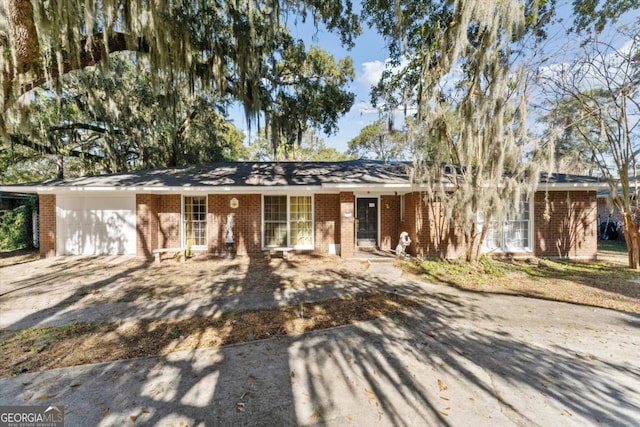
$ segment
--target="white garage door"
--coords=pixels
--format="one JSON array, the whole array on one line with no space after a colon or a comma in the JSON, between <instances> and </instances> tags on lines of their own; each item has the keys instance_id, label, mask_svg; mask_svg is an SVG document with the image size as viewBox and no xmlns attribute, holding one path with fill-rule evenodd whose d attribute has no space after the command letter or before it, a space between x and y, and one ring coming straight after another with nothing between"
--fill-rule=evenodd
<instances>
[{"instance_id":1,"label":"white garage door","mask_svg":"<svg viewBox=\"0 0 640 427\"><path fill-rule=\"evenodd\" d=\"M70 195L57 195L56 219L57 227L57 254L62 255L114 255L119 254L136 255L135 200L133 195L112 196Z\"/></svg>"}]
</instances>

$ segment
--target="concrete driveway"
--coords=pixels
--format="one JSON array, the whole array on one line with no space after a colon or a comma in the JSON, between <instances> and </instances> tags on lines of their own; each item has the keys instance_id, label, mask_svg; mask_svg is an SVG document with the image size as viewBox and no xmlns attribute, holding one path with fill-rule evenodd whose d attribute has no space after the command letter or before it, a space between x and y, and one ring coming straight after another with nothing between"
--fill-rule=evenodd
<instances>
[{"instance_id":1,"label":"concrete driveway","mask_svg":"<svg viewBox=\"0 0 640 427\"><path fill-rule=\"evenodd\" d=\"M426 303L407 317L383 319L290 337L283 337L220 348L173 353L167 356L143 358L31 373L0 380L0 404L66 405L66 426L179 425L449 425L456 426L563 425L639 425L640 408L640 316L589 307L512 296L471 293L409 280L388 264L375 264L365 273L353 278L334 276L335 286L294 290L296 301L323 297L320 288L331 294L375 287L419 297ZM265 292L260 303L278 304L281 298ZM202 305L217 303L203 298Z\"/></svg>"}]
</instances>

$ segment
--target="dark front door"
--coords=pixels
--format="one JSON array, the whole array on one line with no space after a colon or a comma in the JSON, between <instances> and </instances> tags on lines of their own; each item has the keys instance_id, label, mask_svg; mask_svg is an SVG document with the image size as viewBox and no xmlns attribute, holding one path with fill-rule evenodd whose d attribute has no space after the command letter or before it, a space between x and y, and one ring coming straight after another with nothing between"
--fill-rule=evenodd
<instances>
[{"instance_id":1,"label":"dark front door","mask_svg":"<svg viewBox=\"0 0 640 427\"><path fill-rule=\"evenodd\" d=\"M374 246L377 244L378 236L378 198L357 198L357 229L356 238L358 246Z\"/></svg>"}]
</instances>

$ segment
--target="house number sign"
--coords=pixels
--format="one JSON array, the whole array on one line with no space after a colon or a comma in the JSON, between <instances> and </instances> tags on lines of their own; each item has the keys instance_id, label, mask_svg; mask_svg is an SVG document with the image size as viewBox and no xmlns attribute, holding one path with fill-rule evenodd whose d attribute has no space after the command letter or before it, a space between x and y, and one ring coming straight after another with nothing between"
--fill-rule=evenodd
<instances>
[{"instance_id":1,"label":"house number sign","mask_svg":"<svg viewBox=\"0 0 640 427\"><path fill-rule=\"evenodd\" d=\"M239 203L238 199L234 197L230 201L230 208L235 209L237 209L239 207Z\"/></svg>"}]
</instances>

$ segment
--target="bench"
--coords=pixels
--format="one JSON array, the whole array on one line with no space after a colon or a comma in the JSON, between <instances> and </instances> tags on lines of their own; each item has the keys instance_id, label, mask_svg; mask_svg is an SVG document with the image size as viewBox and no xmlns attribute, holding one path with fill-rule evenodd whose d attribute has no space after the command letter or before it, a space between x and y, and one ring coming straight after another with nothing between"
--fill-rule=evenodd
<instances>
[{"instance_id":1,"label":"bench","mask_svg":"<svg viewBox=\"0 0 640 427\"><path fill-rule=\"evenodd\" d=\"M156 264L159 264L161 261L161 254L164 253L172 253L180 256L180 260L184 262L185 260L186 262L186 250L183 248L158 248L160 249L155 249L152 251L154 255Z\"/></svg>"},{"instance_id":2,"label":"bench","mask_svg":"<svg viewBox=\"0 0 640 427\"><path fill-rule=\"evenodd\" d=\"M271 258L271 253L272 251L278 253L279 251L282 255L283 260L290 260L292 257L293 252L293 248L281 247L277 247L279 248L272 248L266 249L264 250L265 260L270 260Z\"/></svg>"}]
</instances>

